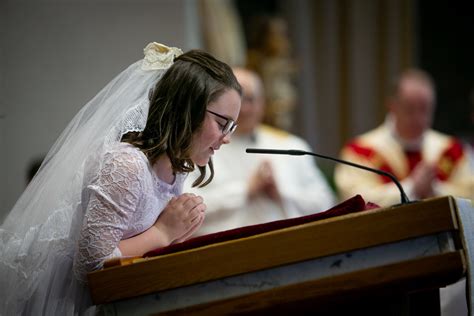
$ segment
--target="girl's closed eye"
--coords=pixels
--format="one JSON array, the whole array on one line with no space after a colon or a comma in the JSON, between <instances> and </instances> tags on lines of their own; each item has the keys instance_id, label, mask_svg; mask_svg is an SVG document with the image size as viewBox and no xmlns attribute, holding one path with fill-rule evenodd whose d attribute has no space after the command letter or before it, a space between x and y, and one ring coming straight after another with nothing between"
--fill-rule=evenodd
<instances>
[{"instance_id":1,"label":"girl's closed eye","mask_svg":"<svg viewBox=\"0 0 474 316\"><path fill-rule=\"evenodd\" d=\"M216 121L219 126L221 129L222 131L225 127L225 124L219 123L221 122Z\"/></svg>"}]
</instances>

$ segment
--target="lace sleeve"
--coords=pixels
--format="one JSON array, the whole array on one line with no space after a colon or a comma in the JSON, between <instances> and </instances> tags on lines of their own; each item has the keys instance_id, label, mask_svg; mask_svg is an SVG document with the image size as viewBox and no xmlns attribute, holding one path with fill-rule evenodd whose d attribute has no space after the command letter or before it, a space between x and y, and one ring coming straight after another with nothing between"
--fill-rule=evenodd
<instances>
[{"instance_id":1,"label":"lace sleeve","mask_svg":"<svg viewBox=\"0 0 474 316\"><path fill-rule=\"evenodd\" d=\"M74 262L74 274L80 279L84 280L86 273L101 268L105 260L111 257L121 255L118 245L135 211L141 195L142 190L140 181L143 168L135 156L125 153L106 154L103 165L94 181L85 189L89 191L89 199L79 239L78 246Z\"/></svg>"}]
</instances>

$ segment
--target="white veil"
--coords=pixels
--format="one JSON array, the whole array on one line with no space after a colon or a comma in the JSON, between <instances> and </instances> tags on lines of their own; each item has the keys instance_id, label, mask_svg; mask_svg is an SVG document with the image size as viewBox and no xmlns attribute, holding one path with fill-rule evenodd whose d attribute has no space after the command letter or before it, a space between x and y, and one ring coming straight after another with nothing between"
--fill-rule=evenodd
<instances>
[{"instance_id":1,"label":"white veil","mask_svg":"<svg viewBox=\"0 0 474 316\"><path fill-rule=\"evenodd\" d=\"M100 158L109 145L120 140L122 135L130 131L141 131L145 127L149 104L149 92L173 62L174 57L182 53L180 49L169 47L156 43L150 43L145 49L145 58L131 65L108 84L90 101L77 114L62 133L47 155L38 172L8 215L0 229L0 297L4 300L0 304L0 315L14 313L29 313L20 307L29 299L35 297L29 311L33 311L37 314L61 313L76 314L87 298L78 290L79 286L72 276L71 266L78 236L82 223L84 212L81 203L85 163L90 155ZM59 302L64 299L65 291L67 297L74 297L73 301Z\"/></svg>"}]
</instances>

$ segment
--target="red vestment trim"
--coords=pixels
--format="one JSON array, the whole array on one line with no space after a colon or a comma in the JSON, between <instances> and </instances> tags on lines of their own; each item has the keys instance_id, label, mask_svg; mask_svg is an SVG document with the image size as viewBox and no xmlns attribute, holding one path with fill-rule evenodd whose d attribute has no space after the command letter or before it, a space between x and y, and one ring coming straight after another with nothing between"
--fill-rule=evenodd
<instances>
[{"instance_id":1,"label":"red vestment trim","mask_svg":"<svg viewBox=\"0 0 474 316\"><path fill-rule=\"evenodd\" d=\"M442 181L446 181L450 176L459 161L460 161L464 154L462 144L456 139L452 137L452 142L445 150L438 161L437 166L437 178Z\"/></svg>"},{"instance_id":2,"label":"red vestment trim","mask_svg":"<svg viewBox=\"0 0 474 316\"><path fill-rule=\"evenodd\" d=\"M346 145L346 148L351 151L356 155L364 158L370 163L369 167L381 170L389 173L395 176L400 179L398 175L395 175L391 167L379 153L375 150L371 148L363 146L359 144L355 141L353 141ZM383 175L379 175L380 179L383 183L389 183L393 181L389 178Z\"/></svg>"}]
</instances>

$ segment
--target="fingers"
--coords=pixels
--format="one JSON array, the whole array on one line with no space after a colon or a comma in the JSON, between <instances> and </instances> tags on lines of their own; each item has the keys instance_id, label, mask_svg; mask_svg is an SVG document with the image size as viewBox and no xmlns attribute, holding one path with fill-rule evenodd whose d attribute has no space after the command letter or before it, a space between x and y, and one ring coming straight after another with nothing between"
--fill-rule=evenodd
<instances>
[{"instance_id":1,"label":"fingers","mask_svg":"<svg viewBox=\"0 0 474 316\"><path fill-rule=\"evenodd\" d=\"M199 216L204 213L207 207L204 203L203 197L190 193L184 193L176 198L176 199L173 203L175 208L183 211L182 212L183 220L189 223L196 221Z\"/></svg>"},{"instance_id":2,"label":"fingers","mask_svg":"<svg viewBox=\"0 0 474 316\"><path fill-rule=\"evenodd\" d=\"M203 203L203 198L200 196L190 196L192 197L188 197L183 204L183 207L186 209L192 209L198 205Z\"/></svg>"},{"instance_id":3,"label":"fingers","mask_svg":"<svg viewBox=\"0 0 474 316\"><path fill-rule=\"evenodd\" d=\"M265 186L269 184L270 183L274 182L274 175L273 170L270 163L267 161L263 161L255 171L254 176L254 180L252 181L256 182L256 186L259 187Z\"/></svg>"},{"instance_id":4,"label":"fingers","mask_svg":"<svg viewBox=\"0 0 474 316\"><path fill-rule=\"evenodd\" d=\"M273 187L276 187L276 181L274 173L272 166L270 162L264 159L255 170L249 179L247 188L247 195L249 199L253 199L259 196L264 195L268 195L266 191L272 190Z\"/></svg>"},{"instance_id":5,"label":"fingers","mask_svg":"<svg viewBox=\"0 0 474 316\"><path fill-rule=\"evenodd\" d=\"M203 217L207 208L207 207L204 203L200 203L202 204L197 205L190 211L189 216L191 218L191 222L194 222L200 218Z\"/></svg>"},{"instance_id":6,"label":"fingers","mask_svg":"<svg viewBox=\"0 0 474 316\"><path fill-rule=\"evenodd\" d=\"M413 180L414 192L417 198L426 198L434 195L433 182L436 177L436 166L426 163L420 162L415 168L411 176L412 180Z\"/></svg>"},{"instance_id":7,"label":"fingers","mask_svg":"<svg viewBox=\"0 0 474 316\"><path fill-rule=\"evenodd\" d=\"M414 173L416 173L421 177L427 178L431 178L435 176L436 174L436 166L434 165L421 162L415 167Z\"/></svg>"},{"instance_id":8,"label":"fingers","mask_svg":"<svg viewBox=\"0 0 474 316\"><path fill-rule=\"evenodd\" d=\"M187 232L182 236L174 241L177 243L182 242L190 238L201 226L203 222L205 217L204 213L202 213L197 219Z\"/></svg>"},{"instance_id":9,"label":"fingers","mask_svg":"<svg viewBox=\"0 0 474 316\"><path fill-rule=\"evenodd\" d=\"M190 213L194 219L197 213L202 212L206 210L206 206L202 197L191 193L187 193L171 198L167 206L163 212L173 212L174 216L179 218L188 217Z\"/></svg>"},{"instance_id":10,"label":"fingers","mask_svg":"<svg viewBox=\"0 0 474 316\"><path fill-rule=\"evenodd\" d=\"M257 174L259 178L264 180L265 181L269 181L267 180L273 178L273 171L271 165L268 161L263 161L260 165L257 170Z\"/></svg>"},{"instance_id":11,"label":"fingers","mask_svg":"<svg viewBox=\"0 0 474 316\"><path fill-rule=\"evenodd\" d=\"M204 218L206 207L203 201L203 198L191 193L186 193L172 198L171 198L167 205L158 217L154 224L159 230L163 232L164 236L172 243L182 239L182 236L189 237L195 230L199 228Z\"/></svg>"},{"instance_id":12,"label":"fingers","mask_svg":"<svg viewBox=\"0 0 474 316\"><path fill-rule=\"evenodd\" d=\"M195 205L203 202L203 198L192 193L185 193L181 195L176 197L172 198L169 203L173 203L176 206L181 206L185 208L189 208Z\"/></svg>"}]
</instances>

